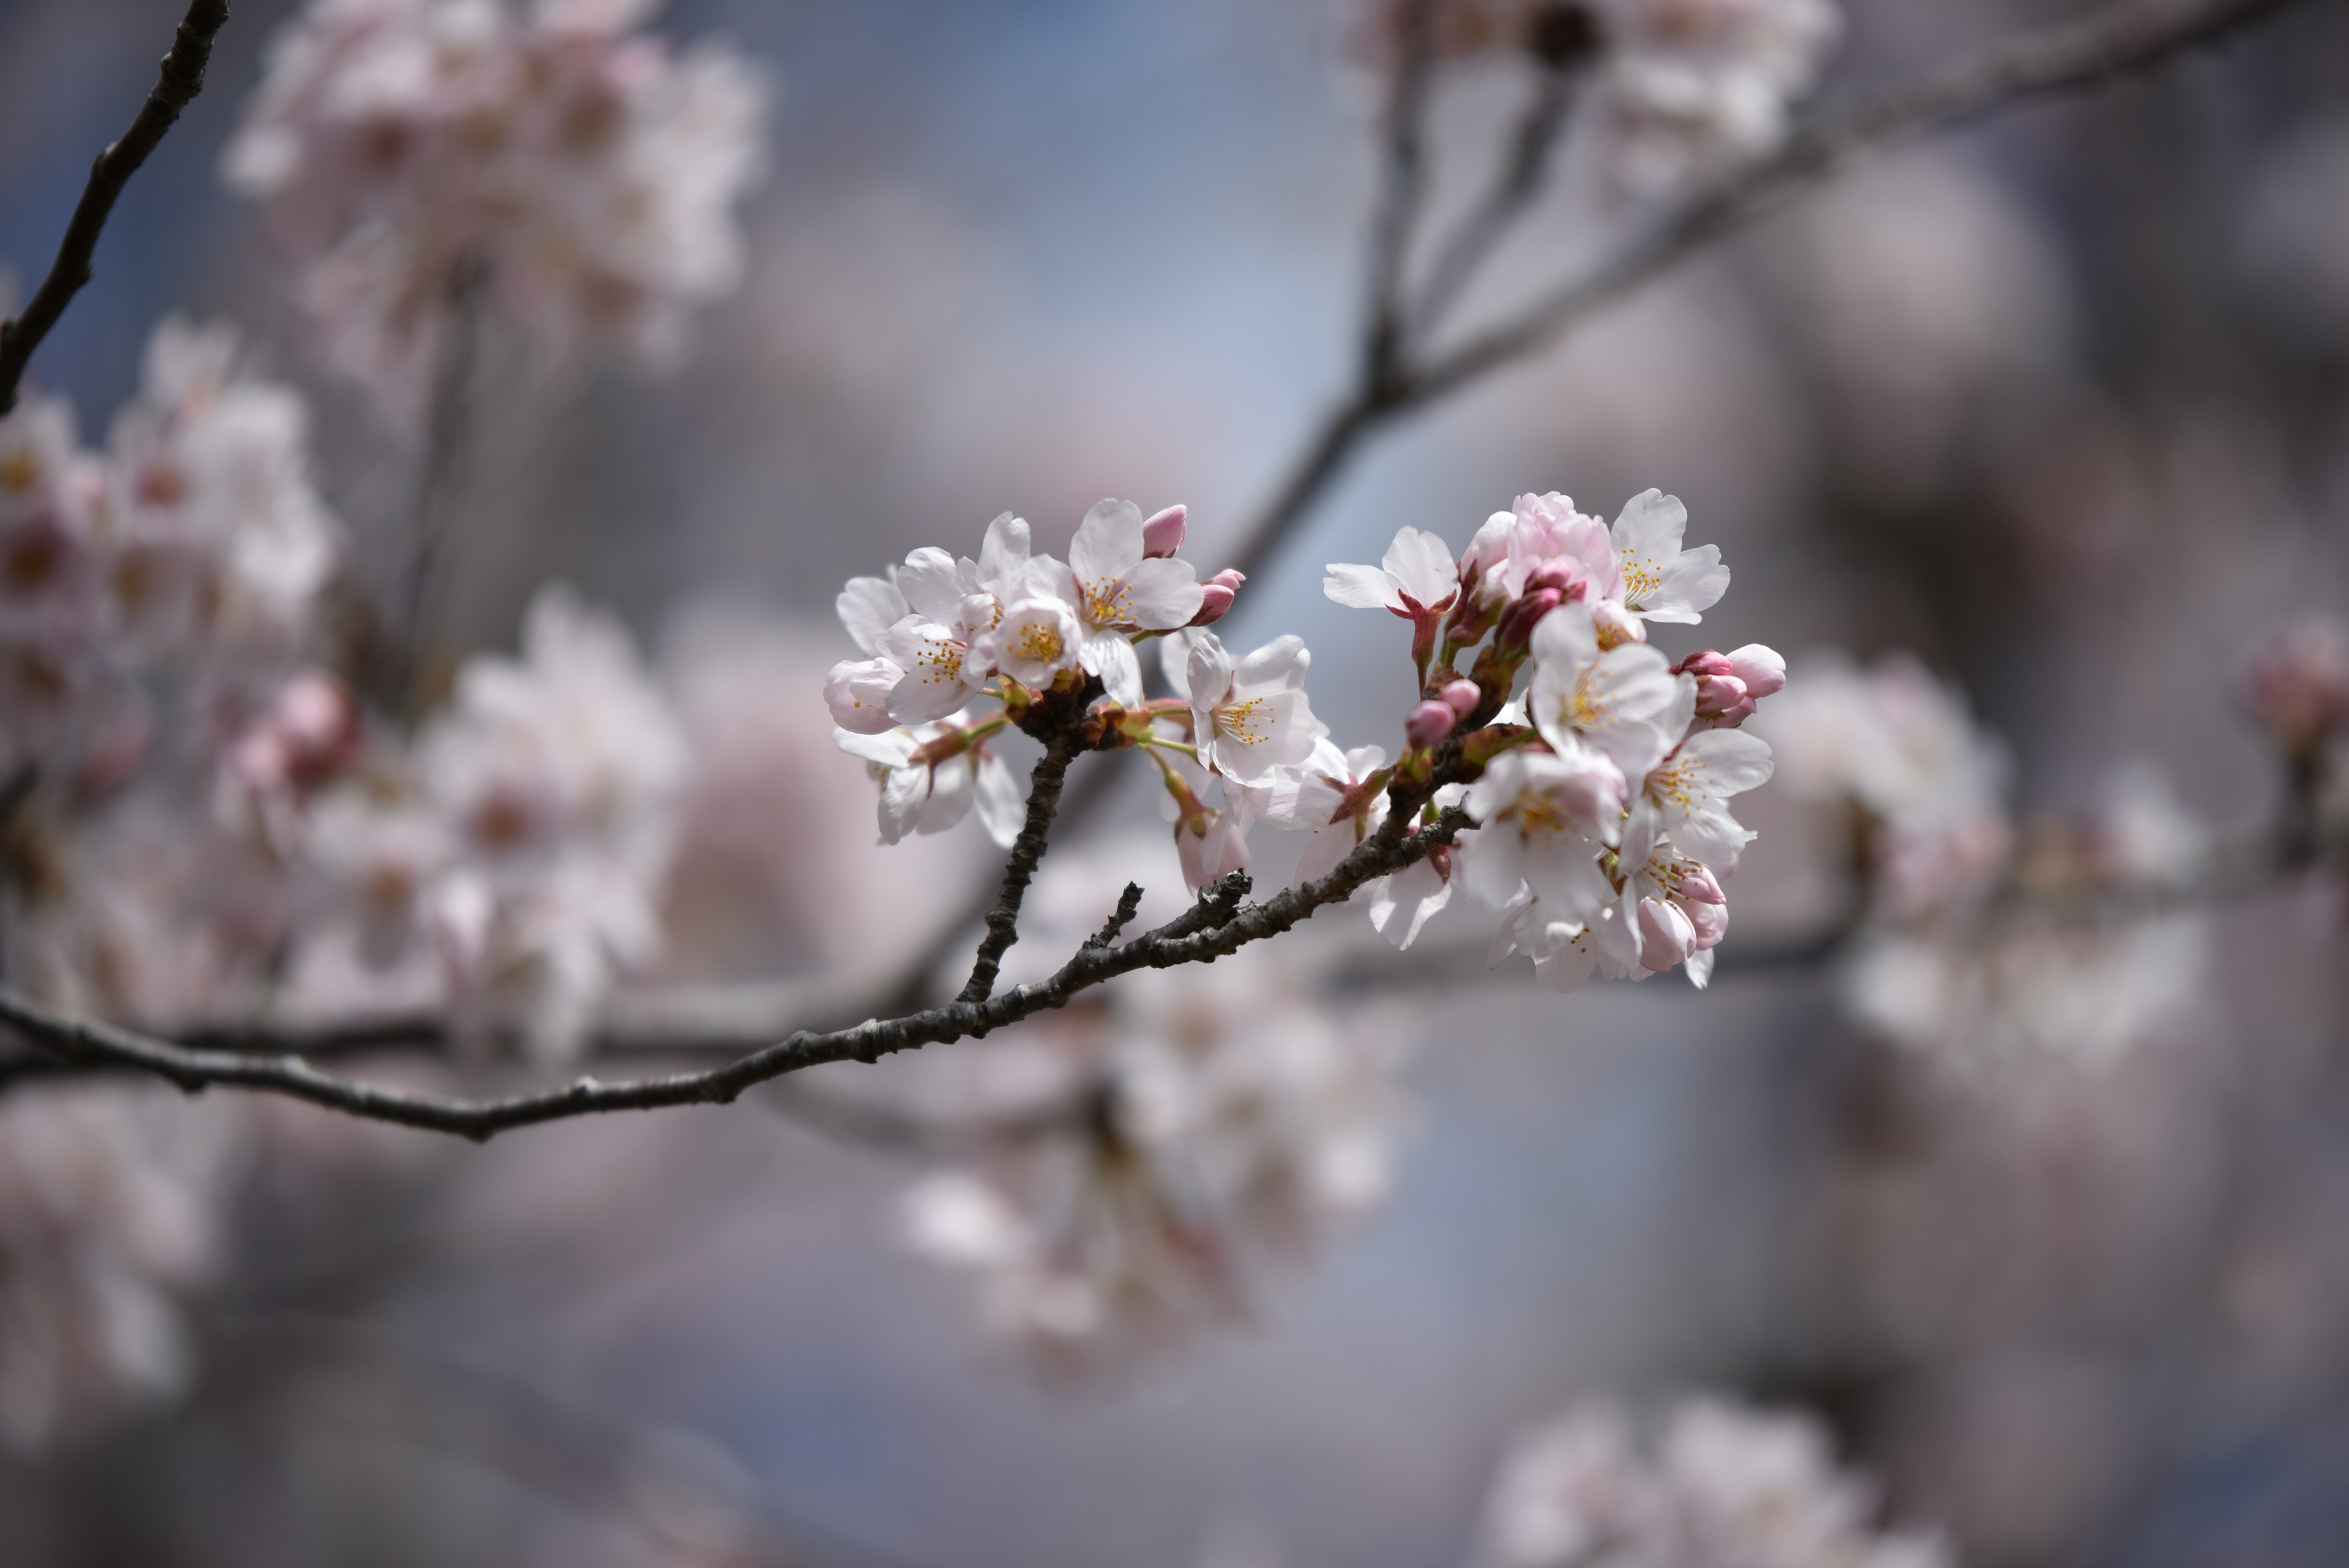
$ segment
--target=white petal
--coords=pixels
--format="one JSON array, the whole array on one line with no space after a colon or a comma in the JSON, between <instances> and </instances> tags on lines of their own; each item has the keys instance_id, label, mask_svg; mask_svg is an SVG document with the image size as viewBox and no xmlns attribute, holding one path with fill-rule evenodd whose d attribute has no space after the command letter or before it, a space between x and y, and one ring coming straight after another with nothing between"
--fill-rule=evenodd
<instances>
[{"instance_id":1,"label":"white petal","mask_svg":"<svg viewBox=\"0 0 2349 1568\"><path fill-rule=\"evenodd\" d=\"M1685 505L1677 498L1652 488L1631 498L1619 514L1611 531L1611 544L1619 556L1627 552L1637 557L1667 561L1680 553L1688 518Z\"/></svg>"},{"instance_id":2,"label":"white petal","mask_svg":"<svg viewBox=\"0 0 2349 1568\"><path fill-rule=\"evenodd\" d=\"M924 547L910 553L897 574L897 587L914 612L942 625L951 625L957 618L965 590L957 560L945 551L933 547Z\"/></svg>"},{"instance_id":3,"label":"white petal","mask_svg":"<svg viewBox=\"0 0 2349 1568\"><path fill-rule=\"evenodd\" d=\"M1434 533L1406 527L1399 531L1381 562L1385 572L1402 592L1423 608L1438 608L1457 595L1458 574L1447 544Z\"/></svg>"},{"instance_id":4,"label":"white petal","mask_svg":"<svg viewBox=\"0 0 2349 1568\"><path fill-rule=\"evenodd\" d=\"M1009 850L1025 825L1026 806L1023 789L1009 766L999 757L982 746L977 750L977 809L983 826L999 848Z\"/></svg>"},{"instance_id":5,"label":"white petal","mask_svg":"<svg viewBox=\"0 0 2349 1568\"><path fill-rule=\"evenodd\" d=\"M917 765L895 768L884 782L879 805L879 823L882 843L894 845L916 828L931 788L931 769Z\"/></svg>"},{"instance_id":6,"label":"white petal","mask_svg":"<svg viewBox=\"0 0 2349 1568\"><path fill-rule=\"evenodd\" d=\"M1109 697L1128 708L1139 705L1144 698L1138 658L1131 642L1122 634L1111 632L1089 638L1084 646L1092 658L1092 671L1101 677Z\"/></svg>"},{"instance_id":7,"label":"white petal","mask_svg":"<svg viewBox=\"0 0 2349 1568\"><path fill-rule=\"evenodd\" d=\"M942 833L958 824L970 811L976 794L975 772L970 756L967 754L948 760L933 770L928 795L921 806L914 830L924 836Z\"/></svg>"},{"instance_id":8,"label":"white petal","mask_svg":"<svg viewBox=\"0 0 2349 1568\"><path fill-rule=\"evenodd\" d=\"M858 648L870 656L881 653L885 631L910 612L903 595L894 584L881 577L862 576L850 579L835 602L839 618Z\"/></svg>"},{"instance_id":9,"label":"white petal","mask_svg":"<svg viewBox=\"0 0 2349 1568\"><path fill-rule=\"evenodd\" d=\"M1137 504L1107 498L1092 506L1078 527L1071 545L1069 563L1077 578L1090 586L1123 578L1143 559L1143 517Z\"/></svg>"},{"instance_id":10,"label":"white petal","mask_svg":"<svg viewBox=\"0 0 2349 1568\"><path fill-rule=\"evenodd\" d=\"M881 733L856 732L843 728L835 731L835 743L841 751L867 762L889 768L902 768L907 763L918 743L909 732L901 729Z\"/></svg>"},{"instance_id":11,"label":"white petal","mask_svg":"<svg viewBox=\"0 0 2349 1568\"><path fill-rule=\"evenodd\" d=\"M1191 695L1188 667L1192 645L1198 637L1209 635L1203 630L1177 630L1160 641L1158 654L1162 672L1173 694L1187 701Z\"/></svg>"},{"instance_id":12,"label":"white petal","mask_svg":"<svg viewBox=\"0 0 2349 1568\"><path fill-rule=\"evenodd\" d=\"M1327 568L1324 587L1327 597L1346 607L1401 609L1401 597L1387 573L1380 567L1363 565L1330 564Z\"/></svg>"},{"instance_id":13,"label":"white petal","mask_svg":"<svg viewBox=\"0 0 2349 1568\"><path fill-rule=\"evenodd\" d=\"M1133 623L1146 629L1164 630L1184 627L1200 612L1205 592L1195 579L1195 570L1190 563L1172 558L1153 558L1141 561L1127 576L1132 590L1127 610Z\"/></svg>"},{"instance_id":14,"label":"white petal","mask_svg":"<svg viewBox=\"0 0 2349 1568\"><path fill-rule=\"evenodd\" d=\"M1537 623L1530 643L1531 653L1540 670L1554 670L1563 676L1570 691L1574 677L1598 656L1598 633L1590 610L1579 602L1560 605Z\"/></svg>"},{"instance_id":15,"label":"white petal","mask_svg":"<svg viewBox=\"0 0 2349 1568\"><path fill-rule=\"evenodd\" d=\"M1300 637L1285 635L1250 653L1235 670L1231 684L1234 694L1245 697L1277 690L1301 690L1309 670L1310 655Z\"/></svg>"},{"instance_id":16,"label":"white petal","mask_svg":"<svg viewBox=\"0 0 2349 1568\"><path fill-rule=\"evenodd\" d=\"M1008 511L989 522L978 560L980 584L1001 597L1014 597L1020 587L1017 580L1024 575L1030 553L1030 524Z\"/></svg>"},{"instance_id":17,"label":"white petal","mask_svg":"<svg viewBox=\"0 0 2349 1568\"><path fill-rule=\"evenodd\" d=\"M1185 687L1195 710L1219 703L1231 688L1234 664L1216 634L1200 629L1191 640Z\"/></svg>"},{"instance_id":18,"label":"white petal","mask_svg":"<svg viewBox=\"0 0 2349 1568\"><path fill-rule=\"evenodd\" d=\"M1515 828L1506 825L1459 836L1454 873L1470 897L1489 908L1505 909L1518 897L1525 885L1520 838Z\"/></svg>"},{"instance_id":19,"label":"white petal","mask_svg":"<svg viewBox=\"0 0 2349 1568\"><path fill-rule=\"evenodd\" d=\"M1651 597L1643 610L1648 619L1671 624L1698 624L1702 611L1720 602L1731 583L1731 569L1721 561L1719 546L1710 545L1684 553L1664 566L1660 588Z\"/></svg>"}]
</instances>

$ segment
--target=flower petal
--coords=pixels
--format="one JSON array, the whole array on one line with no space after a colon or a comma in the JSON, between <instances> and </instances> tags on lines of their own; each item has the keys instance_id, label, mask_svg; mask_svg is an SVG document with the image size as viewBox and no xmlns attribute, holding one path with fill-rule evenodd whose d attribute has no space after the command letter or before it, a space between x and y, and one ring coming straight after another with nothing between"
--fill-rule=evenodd
<instances>
[{"instance_id":1,"label":"flower petal","mask_svg":"<svg viewBox=\"0 0 2349 1568\"><path fill-rule=\"evenodd\" d=\"M871 656L882 652L882 640L889 628L909 614L909 606L895 583L882 577L862 576L851 578L834 603L842 624L860 649Z\"/></svg>"},{"instance_id":2,"label":"flower petal","mask_svg":"<svg viewBox=\"0 0 2349 1568\"><path fill-rule=\"evenodd\" d=\"M1196 580L1195 568L1190 563L1172 558L1150 558L1142 561L1127 574L1132 591L1127 612L1133 623L1146 629L1165 630L1183 627L1197 615L1204 599L1204 591Z\"/></svg>"},{"instance_id":3,"label":"flower petal","mask_svg":"<svg viewBox=\"0 0 2349 1568\"><path fill-rule=\"evenodd\" d=\"M1123 578L1144 558L1143 517L1138 506L1131 502L1105 499L1094 504L1079 525L1071 544L1069 563L1079 580L1089 586Z\"/></svg>"},{"instance_id":4,"label":"flower petal","mask_svg":"<svg viewBox=\"0 0 2349 1568\"><path fill-rule=\"evenodd\" d=\"M1335 603L1349 607L1402 609L1401 597L1386 571L1380 567L1363 565L1330 564L1324 584L1325 595Z\"/></svg>"}]
</instances>

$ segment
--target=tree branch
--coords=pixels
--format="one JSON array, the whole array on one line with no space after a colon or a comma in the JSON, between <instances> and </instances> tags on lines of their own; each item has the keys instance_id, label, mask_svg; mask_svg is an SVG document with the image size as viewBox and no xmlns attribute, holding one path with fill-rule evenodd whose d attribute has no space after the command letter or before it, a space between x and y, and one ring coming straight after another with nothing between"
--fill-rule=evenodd
<instances>
[{"instance_id":1,"label":"tree branch","mask_svg":"<svg viewBox=\"0 0 2349 1568\"><path fill-rule=\"evenodd\" d=\"M1426 407L1490 373L1554 345L1595 312L1655 280L1778 200L1824 178L1864 153L2029 100L2093 88L2222 37L2306 0L2122 0L2082 19L2025 31L1833 116L1674 209L1583 275L1555 288L1508 321L1425 363L1398 362L1383 380L1367 377L1321 420L1277 493L1244 534L1235 558L1243 571L1257 571L1320 499L1367 437L1401 413Z\"/></svg>"},{"instance_id":2,"label":"tree branch","mask_svg":"<svg viewBox=\"0 0 2349 1568\"><path fill-rule=\"evenodd\" d=\"M1372 226L1361 375L1365 385L1379 386L1391 379L1399 367L1404 345L1404 280L1425 193L1425 119L1435 55L1435 31L1440 0L1390 0L1395 8L1395 57L1382 125L1383 160L1381 193Z\"/></svg>"},{"instance_id":3,"label":"tree branch","mask_svg":"<svg viewBox=\"0 0 2349 1568\"><path fill-rule=\"evenodd\" d=\"M160 69L159 78L128 130L98 156L47 275L21 313L0 327L0 416L15 409L19 384L33 352L54 327L73 297L93 276L92 264L97 243L120 192L191 101L201 92L214 37L228 20L229 0L192 0Z\"/></svg>"},{"instance_id":4,"label":"tree branch","mask_svg":"<svg viewBox=\"0 0 2349 1568\"><path fill-rule=\"evenodd\" d=\"M823 1032L802 1031L715 1069L612 1083L585 1076L564 1088L491 1099L470 1099L407 1091L326 1073L298 1056L245 1054L182 1045L112 1025L56 1014L13 992L0 989L0 1024L45 1053L76 1061L112 1064L160 1076L191 1094L217 1085L280 1095L359 1117L484 1141L502 1131L580 1116L678 1106L729 1104L752 1086L822 1064L852 1060L870 1063L899 1051L980 1033L1061 1006L1079 992L1135 970L1207 962L1285 931L1371 879L1409 866L1454 838L1468 822L1456 807L1415 834L1403 829L1437 784L1459 776L1457 767L1445 767L1430 784L1404 793L1399 787L1392 819L1324 877L1283 890L1263 903L1243 904L1249 879L1238 872L1208 888L1186 913L1122 947L1090 940L1051 977L975 1002L957 1002L893 1020ZM1131 892L1119 912L1130 919Z\"/></svg>"},{"instance_id":5,"label":"tree branch","mask_svg":"<svg viewBox=\"0 0 2349 1568\"><path fill-rule=\"evenodd\" d=\"M987 932L979 943L971 974L957 1000L963 1004L985 1002L992 992L1003 956L1016 941L1018 919L1026 889L1046 851L1049 831L1060 800L1065 774L1076 752L1076 740L1069 731L1056 731L1032 771L1025 822L1007 861L1000 895L986 919Z\"/></svg>"}]
</instances>

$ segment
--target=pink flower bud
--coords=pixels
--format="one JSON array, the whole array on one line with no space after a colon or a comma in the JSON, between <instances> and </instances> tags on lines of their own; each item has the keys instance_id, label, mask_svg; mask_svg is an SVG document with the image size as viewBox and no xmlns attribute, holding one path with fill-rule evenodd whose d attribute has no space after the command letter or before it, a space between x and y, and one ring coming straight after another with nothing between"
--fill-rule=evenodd
<instances>
[{"instance_id":1,"label":"pink flower bud","mask_svg":"<svg viewBox=\"0 0 2349 1568\"><path fill-rule=\"evenodd\" d=\"M1429 701L1419 703L1406 720L1406 735L1413 748L1423 748L1433 745L1450 732L1457 721L1453 708L1444 701Z\"/></svg>"},{"instance_id":2,"label":"pink flower bud","mask_svg":"<svg viewBox=\"0 0 2349 1568\"><path fill-rule=\"evenodd\" d=\"M1226 568L1202 583L1203 599L1201 607L1188 626L1207 626L1222 618L1235 601L1237 589L1245 580L1244 575L1236 569Z\"/></svg>"},{"instance_id":3,"label":"pink flower bud","mask_svg":"<svg viewBox=\"0 0 2349 1568\"><path fill-rule=\"evenodd\" d=\"M1587 597L1588 587L1587 573L1579 563L1563 558L1551 558L1534 568L1526 576L1524 592L1528 596L1544 589L1556 589L1565 600L1578 601Z\"/></svg>"},{"instance_id":4,"label":"pink flower bud","mask_svg":"<svg viewBox=\"0 0 2349 1568\"><path fill-rule=\"evenodd\" d=\"M1172 557L1180 549L1186 536L1187 506L1176 503L1145 520L1143 526L1144 556L1151 557Z\"/></svg>"},{"instance_id":5,"label":"pink flower bud","mask_svg":"<svg viewBox=\"0 0 2349 1568\"><path fill-rule=\"evenodd\" d=\"M1516 601L1504 618L1495 639L1496 646L1521 650L1529 646L1532 631L1540 620L1565 600L1563 593L1554 587L1530 591Z\"/></svg>"},{"instance_id":6,"label":"pink flower bud","mask_svg":"<svg viewBox=\"0 0 2349 1568\"><path fill-rule=\"evenodd\" d=\"M1679 906L1691 923L1694 935L1694 949L1698 951L1707 950L1718 945L1726 933L1729 911L1726 902L1689 901Z\"/></svg>"},{"instance_id":7,"label":"pink flower bud","mask_svg":"<svg viewBox=\"0 0 2349 1568\"><path fill-rule=\"evenodd\" d=\"M1649 898L1640 901L1638 918L1641 945L1640 961L1643 967L1653 972L1665 971L1686 961L1697 950L1695 930L1687 915L1675 904Z\"/></svg>"},{"instance_id":8,"label":"pink flower bud","mask_svg":"<svg viewBox=\"0 0 2349 1568\"><path fill-rule=\"evenodd\" d=\"M1700 903L1711 905L1726 905L1725 894L1711 868L1700 864L1682 861L1683 870L1675 896L1682 904Z\"/></svg>"},{"instance_id":9,"label":"pink flower bud","mask_svg":"<svg viewBox=\"0 0 2349 1568\"><path fill-rule=\"evenodd\" d=\"M1755 702L1744 682L1737 675L1731 657L1713 650L1703 650L1689 656L1673 668L1673 673L1692 675L1695 680L1697 689L1695 713L1697 719L1715 728L1735 728L1755 711Z\"/></svg>"},{"instance_id":10,"label":"pink flower bud","mask_svg":"<svg viewBox=\"0 0 2349 1568\"><path fill-rule=\"evenodd\" d=\"M1757 643L1742 646L1726 656L1734 675L1743 681L1748 694L1757 701L1777 693L1785 685L1785 659L1770 647Z\"/></svg>"},{"instance_id":11,"label":"pink flower bud","mask_svg":"<svg viewBox=\"0 0 2349 1568\"><path fill-rule=\"evenodd\" d=\"M1447 683L1439 693L1441 699L1459 721L1466 721L1475 711L1482 698L1481 689L1471 680L1461 678Z\"/></svg>"}]
</instances>

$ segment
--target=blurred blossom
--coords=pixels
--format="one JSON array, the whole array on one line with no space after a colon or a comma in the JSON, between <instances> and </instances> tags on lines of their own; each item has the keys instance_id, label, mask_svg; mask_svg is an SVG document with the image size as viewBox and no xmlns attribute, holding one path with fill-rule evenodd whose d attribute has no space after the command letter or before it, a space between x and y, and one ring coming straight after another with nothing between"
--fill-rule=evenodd
<instances>
[{"instance_id":1,"label":"blurred blossom","mask_svg":"<svg viewBox=\"0 0 2349 1568\"><path fill-rule=\"evenodd\" d=\"M0 1104L0 1445L24 1452L81 1435L139 1402L177 1393L193 1373L193 1348L181 1312L180 1295L203 1281L218 1262L220 1208L233 1165L231 1153L236 1123L222 1106L190 1107L174 1094L109 1087L19 1092Z\"/></svg>"},{"instance_id":2,"label":"blurred blossom","mask_svg":"<svg viewBox=\"0 0 2349 1568\"><path fill-rule=\"evenodd\" d=\"M1866 877L1893 917L1906 919L1972 904L1985 893L2011 847L2013 832L2005 802L2009 764L2003 744L1974 722L1961 699L1907 655L1892 655L1865 672L1837 651L1800 657L1788 669L1785 687L1749 725L1774 742L1780 784L1789 794L1816 805L1855 812L1852 871Z\"/></svg>"},{"instance_id":3,"label":"blurred blossom","mask_svg":"<svg viewBox=\"0 0 2349 1568\"><path fill-rule=\"evenodd\" d=\"M2018 1053L2098 1064L2189 1014L2207 981L2213 923L2207 912L2167 905L2164 896L2187 887L2206 860L2206 836L2155 774L2126 769L2107 784L2094 815L2081 825L2042 824L2026 835L2013 875L2018 887L2046 908L2025 915L1992 902L1978 918L1875 937L1857 955L1847 981L1853 1009L1863 1020L1902 1044L1935 1051L1943 1061L1977 1064Z\"/></svg>"},{"instance_id":4,"label":"blurred blossom","mask_svg":"<svg viewBox=\"0 0 2349 1568\"><path fill-rule=\"evenodd\" d=\"M1841 36L1842 15L1831 0L1592 0L1602 53L1595 95L1604 167L1615 186L1643 197L1674 191L1774 149L1789 131L1793 106L1811 91L1826 56Z\"/></svg>"},{"instance_id":5,"label":"blurred blossom","mask_svg":"<svg viewBox=\"0 0 2349 1568\"><path fill-rule=\"evenodd\" d=\"M1998 182L1959 156L1931 151L1870 167L1810 197L1772 236L1765 250L1772 281L1794 306L1787 317L1816 369L1849 475L1868 499L1883 504L1913 504L1939 491L1964 441L1986 417L2010 410L2018 391L2048 383L2066 368L2073 309L2060 260L2032 214Z\"/></svg>"},{"instance_id":6,"label":"blurred blossom","mask_svg":"<svg viewBox=\"0 0 2349 1568\"><path fill-rule=\"evenodd\" d=\"M2349 633L2337 619L2314 617L2280 630L2253 649L2248 671L2247 694L2252 713L2287 755L2297 760L2313 758L2349 728Z\"/></svg>"},{"instance_id":7,"label":"blurred blossom","mask_svg":"<svg viewBox=\"0 0 2349 1568\"><path fill-rule=\"evenodd\" d=\"M1952 1557L1932 1536L1878 1532L1872 1488L1835 1468L1825 1430L1804 1415L1755 1410L1709 1397L1682 1400L1647 1429L1610 1406L1585 1407L1518 1438L1487 1501L1481 1561L1498 1568L1944 1568Z\"/></svg>"},{"instance_id":8,"label":"blurred blossom","mask_svg":"<svg viewBox=\"0 0 2349 1568\"><path fill-rule=\"evenodd\" d=\"M756 174L764 90L755 72L726 47L705 45L678 57L661 37L636 33L657 0L510 5L492 0L318 0L272 45L267 72L222 162L232 188L269 203L272 223L300 268L299 289L336 367L363 381L395 415L413 420L429 392L451 314L476 290L554 359L606 344L657 360L678 355L690 308L731 291L744 265L733 209Z\"/></svg>"},{"instance_id":9,"label":"blurred blossom","mask_svg":"<svg viewBox=\"0 0 2349 1568\"><path fill-rule=\"evenodd\" d=\"M454 695L403 754L388 745L365 774L320 800L305 845L330 892L335 916L305 938L318 947L297 1000L307 1008L333 1010L368 1000L335 992L353 976L344 959L356 948L372 969L393 970L429 950L446 1002L467 1033L519 1028L541 1055L574 1052L618 973L651 961L662 942L658 901L675 843L677 803L688 774L686 742L666 696L653 682L625 628L558 587L543 592L526 614L519 658L477 655L460 670Z\"/></svg>"},{"instance_id":10,"label":"blurred blossom","mask_svg":"<svg viewBox=\"0 0 2349 1568\"><path fill-rule=\"evenodd\" d=\"M1059 1020L1056 1048L1081 1065L1064 1127L1010 1144L980 1166L929 1176L908 1195L905 1221L916 1248L975 1277L986 1322L1048 1375L1103 1375L1165 1355L1210 1332L1250 1323L1273 1276L1299 1264L1385 1196L1400 1107L1392 1043L1379 1029L1346 1028L1297 990L1292 967L1248 950L1206 971L1126 977L1098 1012Z\"/></svg>"}]
</instances>

